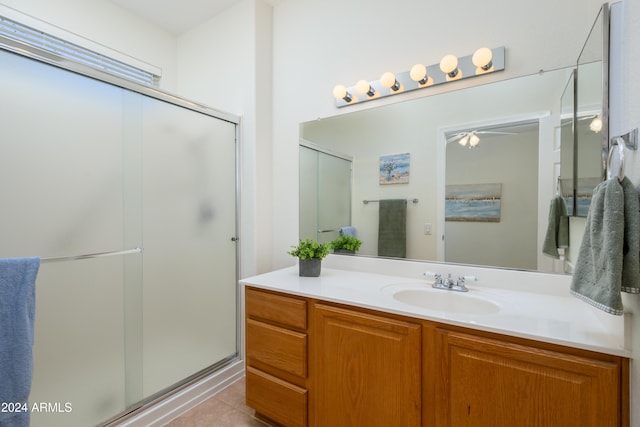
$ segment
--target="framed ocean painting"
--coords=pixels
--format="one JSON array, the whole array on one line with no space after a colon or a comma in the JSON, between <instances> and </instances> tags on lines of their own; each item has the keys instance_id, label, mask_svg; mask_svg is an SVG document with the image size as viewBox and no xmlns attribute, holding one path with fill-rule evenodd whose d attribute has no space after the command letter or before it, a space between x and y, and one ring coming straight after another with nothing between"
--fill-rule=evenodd
<instances>
[{"instance_id":1,"label":"framed ocean painting","mask_svg":"<svg viewBox=\"0 0 640 427\"><path fill-rule=\"evenodd\" d=\"M386 155L380 157L380 167L379 184L381 185L396 184L405 184L409 182L410 172L410 153L403 153L401 154Z\"/></svg>"},{"instance_id":2,"label":"framed ocean painting","mask_svg":"<svg viewBox=\"0 0 640 427\"><path fill-rule=\"evenodd\" d=\"M499 222L501 211L501 184L476 184L446 185L445 208L445 221L484 222Z\"/></svg>"}]
</instances>

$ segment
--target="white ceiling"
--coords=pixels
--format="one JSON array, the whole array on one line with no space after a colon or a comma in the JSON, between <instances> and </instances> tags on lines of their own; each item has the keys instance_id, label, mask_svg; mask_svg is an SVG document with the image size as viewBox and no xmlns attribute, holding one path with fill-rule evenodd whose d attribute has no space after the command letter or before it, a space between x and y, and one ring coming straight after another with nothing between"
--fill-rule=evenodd
<instances>
[{"instance_id":1,"label":"white ceiling","mask_svg":"<svg viewBox=\"0 0 640 427\"><path fill-rule=\"evenodd\" d=\"M162 27L175 34L180 34L206 21L242 0L109 0L113 3L118 5L123 8L128 10L134 14ZM278 0L267 0L268 3L274 5Z\"/></svg>"}]
</instances>

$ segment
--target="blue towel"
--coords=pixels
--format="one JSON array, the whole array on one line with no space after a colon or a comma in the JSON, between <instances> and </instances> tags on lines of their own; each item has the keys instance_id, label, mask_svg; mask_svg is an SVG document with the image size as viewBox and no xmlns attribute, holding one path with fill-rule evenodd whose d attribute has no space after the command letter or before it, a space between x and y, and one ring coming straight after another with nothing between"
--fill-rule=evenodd
<instances>
[{"instance_id":1,"label":"blue towel","mask_svg":"<svg viewBox=\"0 0 640 427\"><path fill-rule=\"evenodd\" d=\"M0 427L29 427L28 399L31 387L33 366L32 350L34 339L35 289L35 283L40 263L40 257L18 258L0 259L0 402L14 405L18 403L25 406L28 411L0 411Z\"/></svg>"},{"instance_id":2,"label":"blue towel","mask_svg":"<svg viewBox=\"0 0 640 427\"><path fill-rule=\"evenodd\" d=\"M356 237L356 231L354 226L345 226L340 228L340 232L338 233L342 236L345 236Z\"/></svg>"}]
</instances>

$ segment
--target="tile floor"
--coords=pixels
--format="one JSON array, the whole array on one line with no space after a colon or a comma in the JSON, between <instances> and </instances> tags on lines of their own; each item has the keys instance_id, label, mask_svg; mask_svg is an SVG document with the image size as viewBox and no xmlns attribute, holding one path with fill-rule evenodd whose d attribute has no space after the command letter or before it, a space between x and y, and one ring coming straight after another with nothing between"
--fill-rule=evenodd
<instances>
[{"instance_id":1,"label":"tile floor","mask_svg":"<svg viewBox=\"0 0 640 427\"><path fill-rule=\"evenodd\" d=\"M165 425L165 427L268 427L268 425L254 418L254 410L245 405L245 381L244 378L227 387L193 409Z\"/></svg>"}]
</instances>

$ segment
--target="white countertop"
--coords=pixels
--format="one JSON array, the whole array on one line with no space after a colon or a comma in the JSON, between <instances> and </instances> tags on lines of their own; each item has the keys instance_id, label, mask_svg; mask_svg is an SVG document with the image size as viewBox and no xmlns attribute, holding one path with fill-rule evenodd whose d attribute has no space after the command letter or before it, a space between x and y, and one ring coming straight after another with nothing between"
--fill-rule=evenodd
<instances>
[{"instance_id":1,"label":"white countertop","mask_svg":"<svg viewBox=\"0 0 640 427\"><path fill-rule=\"evenodd\" d=\"M464 274L476 274L480 279L476 282L467 282L468 293L431 289L433 280L415 272L440 269L441 274L451 269L457 276L454 266L384 260L375 261L375 272L354 271L350 268L367 267L367 260L353 261L345 257L330 256L330 261L323 261L321 276L316 278L300 277L296 266L275 271L240 280L240 284L307 297L475 329L531 339L630 358L631 352L628 344L630 313L623 316L612 316L597 309L570 295L566 279L538 273L515 272L496 269L466 269ZM461 298L476 298L490 301L499 307L499 312L474 314L449 312L439 309L429 309L397 300L392 296L396 290L424 289L430 292L459 294ZM539 282L539 288L532 288L531 284L509 289L496 278L501 276L510 281L527 282ZM481 278L491 276L491 284ZM549 282L554 284L553 291L549 291ZM378 271L395 272L394 274L382 274Z\"/></svg>"}]
</instances>

